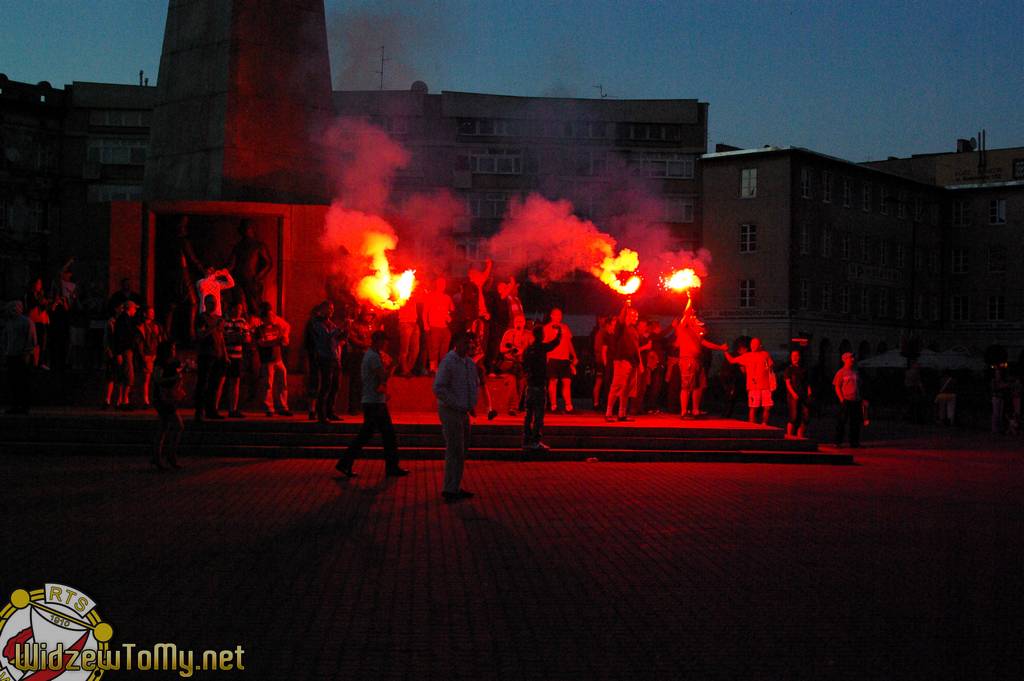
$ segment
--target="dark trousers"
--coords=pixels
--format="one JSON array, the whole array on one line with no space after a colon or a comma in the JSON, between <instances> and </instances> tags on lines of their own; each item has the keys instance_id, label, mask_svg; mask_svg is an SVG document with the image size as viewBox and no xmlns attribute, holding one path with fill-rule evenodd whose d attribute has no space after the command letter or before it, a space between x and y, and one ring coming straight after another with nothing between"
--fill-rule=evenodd
<instances>
[{"instance_id":1,"label":"dark trousers","mask_svg":"<svg viewBox=\"0 0 1024 681\"><path fill-rule=\"evenodd\" d=\"M338 460L342 467L351 466L353 460L362 456L362 449L372 438L375 432L380 432L382 437L385 465L388 470L392 470L398 467L398 452L396 436L388 408L386 403L362 403L363 421L361 428L343 456Z\"/></svg>"},{"instance_id":2,"label":"dark trousers","mask_svg":"<svg viewBox=\"0 0 1024 681\"><path fill-rule=\"evenodd\" d=\"M317 416L322 420L334 413L334 407L339 385L339 366L332 364L321 363L316 367L319 373L317 399Z\"/></svg>"},{"instance_id":3,"label":"dark trousers","mask_svg":"<svg viewBox=\"0 0 1024 681\"><path fill-rule=\"evenodd\" d=\"M349 380L348 387L349 385L347 406L349 414L354 414L358 413L358 406L361 402L362 390L362 386L361 369L364 351L356 350L351 350L347 356L346 365L346 370Z\"/></svg>"},{"instance_id":4,"label":"dark trousers","mask_svg":"<svg viewBox=\"0 0 1024 681\"><path fill-rule=\"evenodd\" d=\"M795 429L802 425L805 426L809 423L810 411L809 405L806 399L794 398L787 393L788 421Z\"/></svg>"},{"instance_id":5,"label":"dark trousers","mask_svg":"<svg viewBox=\"0 0 1024 681\"><path fill-rule=\"evenodd\" d=\"M204 411L209 414L217 412L216 398L217 388L226 371L227 364L226 360L210 355L199 354L197 358L197 364L196 383L194 397L194 406L197 414Z\"/></svg>"},{"instance_id":6,"label":"dark trousers","mask_svg":"<svg viewBox=\"0 0 1024 681\"><path fill-rule=\"evenodd\" d=\"M836 430L835 443L837 446L842 444L848 423L849 435L849 442L851 446L859 446L860 432L863 418L862 409L862 402L859 400L844 400L840 405Z\"/></svg>"},{"instance_id":7,"label":"dark trousers","mask_svg":"<svg viewBox=\"0 0 1024 681\"><path fill-rule=\"evenodd\" d=\"M546 396L546 388L542 386L530 386L526 387L525 402L524 433L524 445L534 444L540 441L543 426Z\"/></svg>"},{"instance_id":8,"label":"dark trousers","mask_svg":"<svg viewBox=\"0 0 1024 681\"><path fill-rule=\"evenodd\" d=\"M29 354L7 356L6 361L8 380L10 407L10 413L28 413L31 403L31 394L30 383L32 358Z\"/></svg>"}]
</instances>

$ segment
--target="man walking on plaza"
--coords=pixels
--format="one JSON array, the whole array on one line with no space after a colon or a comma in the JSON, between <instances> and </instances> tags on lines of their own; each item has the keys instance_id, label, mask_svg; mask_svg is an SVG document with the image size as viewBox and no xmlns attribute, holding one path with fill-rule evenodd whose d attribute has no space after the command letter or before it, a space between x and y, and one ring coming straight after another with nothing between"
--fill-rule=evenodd
<instances>
[{"instance_id":1,"label":"man walking on plaza","mask_svg":"<svg viewBox=\"0 0 1024 681\"><path fill-rule=\"evenodd\" d=\"M385 352L388 341L386 333L380 329L372 333L370 348L365 352L361 364L361 400L363 415L363 425L346 452L337 462L336 468L347 477L355 477L352 467L354 459L361 457L363 447L378 430L381 434L384 448L385 475L391 477L406 476L410 471L399 467L397 443L394 429L387 404L388 395L386 387L388 378L393 374L396 368L395 363Z\"/></svg>"},{"instance_id":2,"label":"man walking on plaza","mask_svg":"<svg viewBox=\"0 0 1024 681\"><path fill-rule=\"evenodd\" d=\"M855 357L852 352L846 352L842 355L843 367L839 369L833 380L833 384L839 403L839 410L837 422L835 442L837 447L841 446L848 426L850 446L855 448L860 446L860 431L863 418L863 411L860 378L858 372L854 369Z\"/></svg>"},{"instance_id":3,"label":"man walking on plaza","mask_svg":"<svg viewBox=\"0 0 1024 681\"><path fill-rule=\"evenodd\" d=\"M527 450L538 450L545 451L550 448L541 441L545 407L545 390L547 386L547 355L560 344L562 330L558 329L554 338L547 342L543 342L544 328L536 325L533 330L533 343L527 347L523 353L522 363L527 382L523 448Z\"/></svg>"},{"instance_id":4,"label":"man walking on plaza","mask_svg":"<svg viewBox=\"0 0 1024 681\"><path fill-rule=\"evenodd\" d=\"M469 332L461 332L455 336L453 349L445 355L438 367L433 386L433 390L438 402L439 415L446 447L444 482L442 496L447 503L472 497L472 493L461 488L462 475L470 436L470 417L475 415L475 407L478 399L479 383L477 368L471 357L472 347L476 340L475 335Z\"/></svg>"},{"instance_id":5,"label":"man walking on plaza","mask_svg":"<svg viewBox=\"0 0 1024 681\"><path fill-rule=\"evenodd\" d=\"M758 423L757 414L760 408L762 413L761 423L767 425L773 401L772 397L774 376L773 371L773 361L767 351L762 348L760 339L752 338L750 342L750 351L735 357L726 350L725 355L728 362L741 365L746 373L746 382L748 394L749 418L749 423Z\"/></svg>"}]
</instances>

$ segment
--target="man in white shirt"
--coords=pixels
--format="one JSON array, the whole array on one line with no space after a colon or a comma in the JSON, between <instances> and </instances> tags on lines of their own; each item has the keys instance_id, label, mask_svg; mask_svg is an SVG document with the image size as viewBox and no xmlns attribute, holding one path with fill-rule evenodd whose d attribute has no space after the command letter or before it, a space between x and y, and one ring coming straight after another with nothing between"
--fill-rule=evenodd
<instances>
[{"instance_id":1,"label":"man in white shirt","mask_svg":"<svg viewBox=\"0 0 1024 681\"><path fill-rule=\"evenodd\" d=\"M197 282L197 288L199 295L199 313L206 312L205 303L207 296L213 295L216 305L212 313L222 317L222 310L221 291L235 287L235 281L227 269L216 269L211 266L206 268L206 276ZM251 315L257 311L249 310Z\"/></svg>"},{"instance_id":2,"label":"man in white shirt","mask_svg":"<svg viewBox=\"0 0 1024 681\"><path fill-rule=\"evenodd\" d=\"M475 334L463 332L455 336L453 349L441 360L433 385L433 390L438 402L439 415L446 446L444 484L442 495L446 503L474 496L471 492L461 489L461 482L470 435L470 417L474 415L479 393L479 379L476 365L471 358L476 339Z\"/></svg>"}]
</instances>

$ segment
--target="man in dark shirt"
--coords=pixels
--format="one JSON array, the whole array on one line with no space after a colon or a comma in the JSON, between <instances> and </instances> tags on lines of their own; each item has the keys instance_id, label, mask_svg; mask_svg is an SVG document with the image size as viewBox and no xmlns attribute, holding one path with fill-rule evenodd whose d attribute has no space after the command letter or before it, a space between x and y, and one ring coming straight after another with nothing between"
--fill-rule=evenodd
<instances>
[{"instance_id":1,"label":"man in dark shirt","mask_svg":"<svg viewBox=\"0 0 1024 681\"><path fill-rule=\"evenodd\" d=\"M216 298L209 294L204 301L205 309L196 319L196 336L198 344L197 361L197 375L195 391L195 421L202 421L204 417L212 419L221 419L225 418L217 411L216 399L223 385L228 359L224 334L224 319L213 311L216 309Z\"/></svg>"},{"instance_id":2,"label":"man in dark shirt","mask_svg":"<svg viewBox=\"0 0 1024 681\"><path fill-rule=\"evenodd\" d=\"M788 418L786 433L787 438L792 437L805 438L805 433L810 414L809 403L811 392L807 377L806 369L801 365L801 353L797 350L793 350L790 354L791 364L784 370L784 378L787 396Z\"/></svg>"},{"instance_id":3,"label":"man in dark shirt","mask_svg":"<svg viewBox=\"0 0 1024 681\"><path fill-rule=\"evenodd\" d=\"M561 341L562 333L561 328L556 329L556 336L550 341L545 343L543 339L545 331L544 326L538 325L533 328L534 341L523 353L522 364L527 384L526 389L523 449L545 451L550 448L541 441L545 406L545 393L548 381L547 370L547 354L556 348Z\"/></svg>"},{"instance_id":4,"label":"man in dark shirt","mask_svg":"<svg viewBox=\"0 0 1024 681\"><path fill-rule=\"evenodd\" d=\"M605 411L606 421L616 420L612 410L618 398L618 421L630 421L634 419L627 416L629 399L635 392L637 372L640 362L640 347L637 327L638 313L632 306L626 305L620 313L616 329L610 345L609 356L613 366L612 381Z\"/></svg>"}]
</instances>

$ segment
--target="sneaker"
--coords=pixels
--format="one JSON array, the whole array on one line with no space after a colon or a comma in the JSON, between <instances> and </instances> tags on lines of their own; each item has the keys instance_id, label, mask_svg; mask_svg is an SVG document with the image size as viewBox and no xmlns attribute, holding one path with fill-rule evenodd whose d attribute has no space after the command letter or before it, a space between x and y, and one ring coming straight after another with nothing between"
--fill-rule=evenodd
<instances>
[{"instance_id":1,"label":"sneaker","mask_svg":"<svg viewBox=\"0 0 1024 681\"><path fill-rule=\"evenodd\" d=\"M551 448L543 442L537 441L539 442L534 442L527 445L523 448L532 451L550 451Z\"/></svg>"},{"instance_id":2,"label":"sneaker","mask_svg":"<svg viewBox=\"0 0 1024 681\"><path fill-rule=\"evenodd\" d=\"M228 416L230 417L228 418L233 418L238 419L245 418L245 415L241 412L237 410L234 410L229 412Z\"/></svg>"},{"instance_id":3,"label":"sneaker","mask_svg":"<svg viewBox=\"0 0 1024 681\"><path fill-rule=\"evenodd\" d=\"M290 410L286 409L285 410L279 411L277 413L282 416L286 417L290 417L294 415L293 414Z\"/></svg>"},{"instance_id":4,"label":"sneaker","mask_svg":"<svg viewBox=\"0 0 1024 681\"><path fill-rule=\"evenodd\" d=\"M331 412L325 417L327 421L335 421L339 422L343 420L340 416L335 413Z\"/></svg>"},{"instance_id":5,"label":"sneaker","mask_svg":"<svg viewBox=\"0 0 1024 681\"><path fill-rule=\"evenodd\" d=\"M308 420L311 421L316 421L318 417L317 416L316 412L312 411L308 413Z\"/></svg>"},{"instance_id":6,"label":"sneaker","mask_svg":"<svg viewBox=\"0 0 1024 681\"><path fill-rule=\"evenodd\" d=\"M213 420L224 420L225 416L218 412L211 412L206 414L206 418Z\"/></svg>"},{"instance_id":7,"label":"sneaker","mask_svg":"<svg viewBox=\"0 0 1024 681\"><path fill-rule=\"evenodd\" d=\"M514 417L518 415L518 411L515 409L510 409L508 413L508 415Z\"/></svg>"},{"instance_id":8,"label":"sneaker","mask_svg":"<svg viewBox=\"0 0 1024 681\"><path fill-rule=\"evenodd\" d=\"M628 416L621 416L616 419L620 422L635 422L635 418Z\"/></svg>"},{"instance_id":9,"label":"sneaker","mask_svg":"<svg viewBox=\"0 0 1024 681\"><path fill-rule=\"evenodd\" d=\"M410 471L399 467L385 469L385 476L390 477L403 477L409 475Z\"/></svg>"},{"instance_id":10,"label":"sneaker","mask_svg":"<svg viewBox=\"0 0 1024 681\"><path fill-rule=\"evenodd\" d=\"M606 414L604 419L608 422L614 422L616 421L616 417L612 415Z\"/></svg>"},{"instance_id":11,"label":"sneaker","mask_svg":"<svg viewBox=\"0 0 1024 681\"><path fill-rule=\"evenodd\" d=\"M497 417L498 413L496 410L490 409L487 414L487 418L488 420L492 420Z\"/></svg>"},{"instance_id":12,"label":"sneaker","mask_svg":"<svg viewBox=\"0 0 1024 681\"><path fill-rule=\"evenodd\" d=\"M268 417L273 417L275 414L275 412L271 410L265 410L265 416Z\"/></svg>"}]
</instances>

